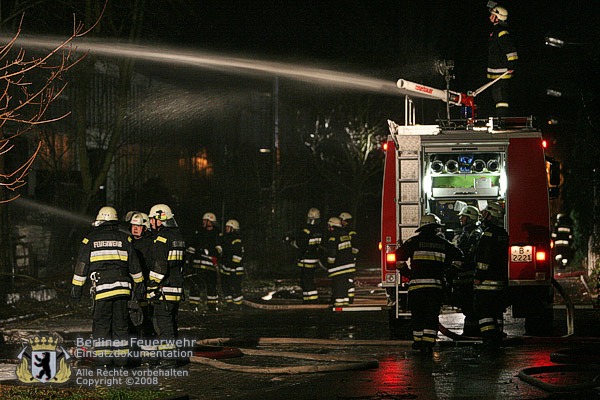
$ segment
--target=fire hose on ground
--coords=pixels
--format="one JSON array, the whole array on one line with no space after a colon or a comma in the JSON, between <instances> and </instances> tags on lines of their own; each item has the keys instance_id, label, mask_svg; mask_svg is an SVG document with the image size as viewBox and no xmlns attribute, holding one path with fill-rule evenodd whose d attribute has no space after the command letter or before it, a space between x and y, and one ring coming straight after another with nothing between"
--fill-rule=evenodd
<instances>
[{"instance_id":1,"label":"fire hose on ground","mask_svg":"<svg viewBox=\"0 0 600 400\"><path fill-rule=\"evenodd\" d=\"M257 374L288 374L286 375L361 370L379 367L379 361L342 355L303 353L242 348L222 347L213 347L214 350L206 352L212 347L205 347L203 351L195 352L194 356L190 357L191 362L210 366L218 369L235 372L241 372ZM288 358L315 361L326 362L326 364L318 364L270 367L250 365L243 365L228 363L218 359L223 358L229 358L240 357L244 355L266 357ZM305 339L304 340L281 338L275 341L262 338L253 342L260 344L271 343L287 344L302 343L322 344L326 341ZM196 341L199 346L220 346L233 343L233 339L223 338Z\"/></svg>"},{"instance_id":2,"label":"fire hose on ground","mask_svg":"<svg viewBox=\"0 0 600 400\"><path fill-rule=\"evenodd\" d=\"M519 372L518 377L525 382L551 393L571 393L588 391L600 387L600 347L596 346L574 350L561 350L550 355L550 361L557 363L562 363L562 365L556 365L533 367L529 367L524 369ZM553 277L552 282L554 286L565 301L567 308L567 335L561 338L561 344L566 340L576 343L581 343L583 338L576 338L572 336L574 333L574 306L570 298L557 281ZM593 375L592 379L586 382L563 385L553 384L537 378L533 375L553 374L554 373L564 374L567 373L573 373L577 375L585 374Z\"/></svg>"}]
</instances>

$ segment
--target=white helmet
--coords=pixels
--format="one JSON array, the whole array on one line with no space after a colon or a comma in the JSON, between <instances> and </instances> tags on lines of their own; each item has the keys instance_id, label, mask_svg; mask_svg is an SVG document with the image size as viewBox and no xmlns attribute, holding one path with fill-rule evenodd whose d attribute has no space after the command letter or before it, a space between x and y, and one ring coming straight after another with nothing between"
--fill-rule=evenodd
<instances>
[{"instance_id":1,"label":"white helmet","mask_svg":"<svg viewBox=\"0 0 600 400\"><path fill-rule=\"evenodd\" d=\"M347 212L342 212L341 214L340 212L339 218L343 221L347 221L352 219L353 218L351 214Z\"/></svg>"},{"instance_id":2,"label":"white helmet","mask_svg":"<svg viewBox=\"0 0 600 400\"><path fill-rule=\"evenodd\" d=\"M476 221L478 220L480 215L479 211L476 207L472 206L467 206L462 209L462 211L457 215L462 216L466 216L471 219L471 220Z\"/></svg>"},{"instance_id":3,"label":"white helmet","mask_svg":"<svg viewBox=\"0 0 600 400\"><path fill-rule=\"evenodd\" d=\"M147 229L151 229L148 215L144 213L139 212L134 214L133 215L130 220L130 224L133 225L145 226Z\"/></svg>"},{"instance_id":4,"label":"white helmet","mask_svg":"<svg viewBox=\"0 0 600 400\"><path fill-rule=\"evenodd\" d=\"M216 223L217 221L216 215L215 214L211 212L208 212L204 214L202 218L203 220L205 219L213 223Z\"/></svg>"},{"instance_id":5,"label":"white helmet","mask_svg":"<svg viewBox=\"0 0 600 400\"><path fill-rule=\"evenodd\" d=\"M117 212L114 207L107 206L105 206L99 209L96 219L96 221L114 221L118 220Z\"/></svg>"},{"instance_id":6,"label":"white helmet","mask_svg":"<svg viewBox=\"0 0 600 400\"><path fill-rule=\"evenodd\" d=\"M508 11L503 7L500 6L496 6L491 9L490 8L490 13L496 16L501 21L506 21L508 17Z\"/></svg>"},{"instance_id":7,"label":"white helmet","mask_svg":"<svg viewBox=\"0 0 600 400\"><path fill-rule=\"evenodd\" d=\"M231 227L233 230L238 231L239 231L240 227L240 225L238 221L234 219L231 219L226 222L225 227Z\"/></svg>"},{"instance_id":8,"label":"white helmet","mask_svg":"<svg viewBox=\"0 0 600 400\"><path fill-rule=\"evenodd\" d=\"M493 216L491 217L500 218L504 215L504 209L500 203L496 202L488 202L487 207L483 210L488 212Z\"/></svg>"},{"instance_id":9,"label":"white helmet","mask_svg":"<svg viewBox=\"0 0 600 400\"><path fill-rule=\"evenodd\" d=\"M139 211L131 210L132 211L128 211L125 216L124 219L125 222L130 222L130 221L134 214L139 213Z\"/></svg>"},{"instance_id":10,"label":"white helmet","mask_svg":"<svg viewBox=\"0 0 600 400\"><path fill-rule=\"evenodd\" d=\"M328 225L331 227L342 227L342 222L340 218L338 217L330 217L328 220Z\"/></svg>"},{"instance_id":11,"label":"white helmet","mask_svg":"<svg viewBox=\"0 0 600 400\"><path fill-rule=\"evenodd\" d=\"M152 207L148 214L149 219L150 218L154 218L161 221L165 221L173 218L174 216L172 212L170 207L165 204L157 204L153 206Z\"/></svg>"},{"instance_id":12,"label":"white helmet","mask_svg":"<svg viewBox=\"0 0 600 400\"><path fill-rule=\"evenodd\" d=\"M307 218L310 219L320 219L320 210L316 208L310 208L307 214Z\"/></svg>"}]
</instances>

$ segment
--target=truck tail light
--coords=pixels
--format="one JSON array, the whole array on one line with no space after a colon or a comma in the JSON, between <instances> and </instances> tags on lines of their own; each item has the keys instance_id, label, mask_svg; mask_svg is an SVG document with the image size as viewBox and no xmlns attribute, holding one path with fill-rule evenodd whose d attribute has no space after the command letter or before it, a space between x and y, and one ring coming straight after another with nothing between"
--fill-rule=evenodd
<instances>
[{"instance_id":1,"label":"truck tail light","mask_svg":"<svg viewBox=\"0 0 600 400\"><path fill-rule=\"evenodd\" d=\"M540 250L536 251L536 261L541 262L545 262L547 258L547 255L545 250Z\"/></svg>"},{"instance_id":2,"label":"truck tail light","mask_svg":"<svg viewBox=\"0 0 600 400\"><path fill-rule=\"evenodd\" d=\"M396 254L394 253L387 253L386 256L386 263L389 264L395 265L396 261Z\"/></svg>"}]
</instances>

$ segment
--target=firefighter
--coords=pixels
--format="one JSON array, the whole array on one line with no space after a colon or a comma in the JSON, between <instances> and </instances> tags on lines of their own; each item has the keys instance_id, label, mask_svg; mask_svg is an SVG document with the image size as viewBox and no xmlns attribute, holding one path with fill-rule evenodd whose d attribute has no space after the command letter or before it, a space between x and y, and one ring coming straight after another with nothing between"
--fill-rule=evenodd
<instances>
[{"instance_id":1,"label":"firefighter","mask_svg":"<svg viewBox=\"0 0 600 400\"><path fill-rule=\"evenodd\" d=\"M297 265L300 269L300 285L302 289L304 303L316 303L318 300L318 292L315 280L315 270L319 264L319 251L323 237L323 233L320 224L320 210L316 208L310 208L307 214L306 224L299 234L297 239L286 237L284 240L298 250L298 254Z\"/></svg>"},{"instance_id":2,"label":"firefighter","mask_svg":"<svg viewBox=\"0 0 600 400\"><path fill-rule=\"evenodd\" d=\"M133 246L139 259L143 275L145 282L149 277L149 266L151 263L152 250L154 237L152 233L148 215L144 213L138 212L132 215L129 221L131 234L133 239ZM141 337L150 337L154 335L154 330L152 325L150 309L145 298L133 303L134 307L130 307L130 313L131 319L135 327L134 331Z\"/></svg>"},{"instance_id":3,"label":"firefighter","mask_svg":"<svg viewBox=\"0 0 600 400\"><path fill-rule=\"evenodd\" d=\"M133 246L131 237L119 229L119 223L116 210L112 207L106 205L99 210L91 232L83 238L76 263L72 280L71 297L77 301L81 299L84 284L89 276L92 286L91 291L93 304L92 319L93 317L92 334L94 339L95 363L106 367L112 364L121 367L126 366L128 359L128 340L129 318L127 306L133 291L140 294L143 289L143 276L139 261Z\"/></svg>"},{"instance_id":4,"label":"firefighter","mask_svg":"<svg viewBox=\"0 0 600 400\"><path fill-rule=\"evenodd\" d=\"M342 226L342 220L338 217L330 217L327 224L329 234L324 247L326 248L328 276L332 279L332 304L335 306L344 306L350 304L349 292L350 284L350 277L352 277L356 270L352 248L352 243L350 234Z\"/></svg>"},{"instance_id":5,"label":"firefighter","mask_svg":"<svg viewBox=\"0 0 600 400\"><path fill-rule=\"evenodd\" d=\"M499 6L495 6L490 9L489 21L493 24L493 28L489 38L487 76L488 80L493 80L499 77L505 72L510 71L495 83L491 86L492 96L495 105L496 115L499 119L499 124L502 124L502 118L508 116L509 108L509 95L510 87L509 83L514 73L516 63L518 59L518 54L510 36L507 22L508 16L508 11L504 8Z\"/></svg>"},{"instance_id":6,"label":"firefighter","mask_svg":"<svg viewBox=\"0 0 600 400\"><path fill-rule=\"evenodd\" d=\"M196 232L194 240L194 247L188 247L187 251L191 254L192 267L195 271L194 282L190 291L190 304L195 305L199 305L201 300L200 295L200 285L202 281L206 289L206 301L207 307L211 310L216 310L218 303L218 260L217 243L220 233L220 231L215 214L211 212L206 212L202 218L202 227Z\"/></svg>"},{"instance_id":7,"label":"firefighter","mask_svg":"<svg viewBox=\"0 0 600 400\"><path fill-rule=\"evenodd\" d=\"M487 206L481 213L481 224L483 232L476 250L475 257L476 268L474 282L474 311L477 316L484 347L484 350L495 350L500 347L502 339L502 316L506 306L506 293L508 282L508 232L500 225L504 214L503 206L497 202L488 202Z\"/></svg>"},{"instance_id":8,"label":"firefighter","mask_svg":"<svg viewBox=\"0 0 600 400\"><path fill-rule=\"evenodd\" d=\"M408 291L408 300L412 316L413 340L412 348L427 354L431 354L436 342L439 323L439 314L443 299L445 274L451 267L452 262L462 261L463 257L461 250L444 238L441 230L442 226L441 221L435 214L426 214L421 217L420 227L416 230L417 234L404 242L396 251L396 258L400 263L399 267L402 274L410 279ZM410 259L410 264L405 263Z\"/></svg>"},{"instance_id":9,"label":"firefighter","mask_svg":"<svg viewBox=\"0 0 600 400\"><path fill-rule=\"evenodd\" d=\"M556 221L553 228L552 234L551 234L554 245L555 259L559 268L565 268L571 260L572 230L572 221L567 215L560 213L556 217Z\"/></svg>"},{"instance_id":10,"label":"firefighter","mask_svg":"<svg viewBox=\"0 0 600 400\"><path fill-rule=\"evenodd\" d=\"M170 206L163 204L157 204L152 206L148 214L154 235L152 254L152 262L149 268L149 278L146 284L147 288L146 296L152 307L152 320L157 339L161 340L161 345L156 349L165 353L176 349L174 342L178 335L177 325L179 305L183 298L183 273L185 246L185 242L179 230ZM178 366L177 359L162 357L159 351L158 361L160 367L168 368Z\"/></svg>"},{"instance_id":11,"label":"firefighter","mask_svg":"<svg viewBox=\"0 0 600 400\"><path fill-rule=\"evenodd\" d=\"M450 282L452 290L451 296L452 304L460 308L465 317L464 321L463 332L464 336L476 337L480 336L478 320L473 311L473 282L475 274L475 254L482 231L479 221L480 213L476 207L472 206L465 206L458 215L462 230L452 242L463 252L464 257L464 261L456 261L453 266Z\"/></svg>"},{"instance_id":12,"label":"firefighter","mask_svg":"<svg viewBox=\"0 0 600 400\"><path fill-rule=\"evenodd\" d=\"M342 226L346 231L351 238L352 246L353 260L356 266L357 256L360 250L356 247L357 239L357 233L353 226L353 218L351 214L347 212L343 212L338 216L341 220ZM348 278L349 282L348 297L349 295L350 303L351 305L354 301L355 291L355 287L354 274L349 274Z\"/></svg>"},{"instance_id":13,"label":"firefighter","mask_svg":"<svg viewBox=\"0 0 600 400\"><path fill-rule=\"evenodd\" d=\"M242 280L245 273L243 263L244 249L240 233L240 225L238 221L234 219L229 219L225 225L225 231L222 235L221 243L217 247L221 255L221 266L220 268L222 285L226 303L229 306L233 305L237 306L241 305L243 301L242 286Z\"/></svg>"}]
</instances>

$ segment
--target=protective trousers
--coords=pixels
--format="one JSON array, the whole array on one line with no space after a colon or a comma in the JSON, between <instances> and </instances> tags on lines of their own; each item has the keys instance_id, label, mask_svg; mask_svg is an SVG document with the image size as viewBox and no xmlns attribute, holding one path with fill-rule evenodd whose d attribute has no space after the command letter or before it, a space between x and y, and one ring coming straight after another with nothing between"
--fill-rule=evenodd
<instances>
[{"instance_id":1,"label":"protective trousers","mask_svg":"<svg viewBox=\"0 0 600 400\"><path fill-rule=\"evenodd\" d=\"M315 283L315 268L313 267L310 268L306 267L300 267L300 282L303 293L303 303L313 303L318 301L318 292L317 287Z\"/></svg>"},{"instance_id":2,"label":"protective trousers","mask_svg":"<svg viewBox=\"0 0 600 400\"><path fill-rule=\"evenodd\" d=\"M479 323L479 327L484 344L493 347L500 347L502 339L501 325L505 299L503 291L497 290L474 290L474 311L477 316Z\"/></svg>"},{"instance_id":3,"label":"protective trousers","mask_svg":"<svg viewBox=\"0 0 600 400\"><path fill-rule=\"evenodd\" d=\"M439 321L439 314L443 298L443 290L438 288L423 288L421 289L409 290L408 300L412 316L411 316L413 335L413 348L431 348L435 346L438 331Z\"/></svg>"},{"instance_id":4,"label":"protective trousers","mask_svg":"<svg viewBox=\"0 0 600 400\"><path fill-rule=\"evenodd\" d=\"M453 288L452 299L452 304L460 308L465 317L463 328L463 335L471 337L479 337L480 333L478 319L474 312L473 299L473 290L472 285L466 285Z\"/></svg>"},{"instance_id":5,"label":"protective trousers","mask_svg":"<svg viewBox=\"0 0 600 400\"><path fill-rule=\"evenodd\" d=\"M509 99L510 79L500 79L491 87L492 93L492 97L495 104L495 108L496 116L500 118L508 117L509 111L509 106L510 108Z\"/></svg>"},{"instance_id":6,"label":"protective trousers","mask_svg":"<svg viewBox=\"0 0 600 400\"><path fill-rule=\"evenodd\" d=\"M350 278L351 274L350 273L346 274L341 274L331 277L332 281L332 303L336 306L342 306L350 304L349 292L350 286Z\"/></svg>"},{"instance_id":7,"label":"protective trousers","mask_svg":"<svg viewBox=\"0 0 600 400\"><path fill-rule=\"evenodd\" d=\"M92 332L94 340L95 355L96 355L94 362L98 365L105 365L126 366L128 359L128 344L129 315L127 307L128 298L124 297L95 300L93 315Z\"/></svg>"},{"instance_id":8,"label":"protective trousers","mask_svg":"<svg viewBox=\"0 0 600 400\"><path fill-rule=\"evenodd\" d=\"M196 273L194 274L192 287L190 291L190 304L200 304L201 293L203 285L206 291L206 301L207 305L216 305L218 302L217 276L218 272L214 270L202 269L196 269Z\"/></svg>"}]
</instances>

